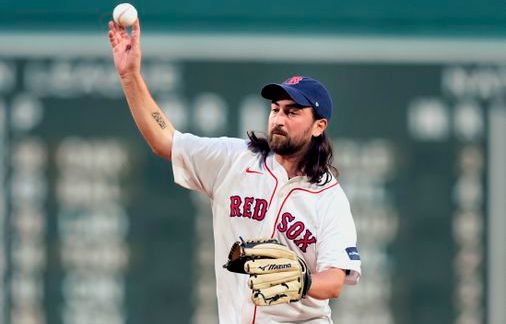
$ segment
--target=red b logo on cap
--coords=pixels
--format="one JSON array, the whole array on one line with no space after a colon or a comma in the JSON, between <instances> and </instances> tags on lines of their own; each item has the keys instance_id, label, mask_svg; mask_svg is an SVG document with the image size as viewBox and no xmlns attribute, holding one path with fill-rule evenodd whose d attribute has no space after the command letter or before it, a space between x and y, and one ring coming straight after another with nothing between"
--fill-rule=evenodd
<instances>
[{"instance_id":1,"label":"red b logo on cap","mask_svg":"<svg viewBox=\"0 0 506 324\"><path fill-rule=\"evenodd\" d=\"M300 76L294 76L292 77L286 81L285 82L286 84L293 85L297 84L304 78Z\"/></svg>"}]
</instances>

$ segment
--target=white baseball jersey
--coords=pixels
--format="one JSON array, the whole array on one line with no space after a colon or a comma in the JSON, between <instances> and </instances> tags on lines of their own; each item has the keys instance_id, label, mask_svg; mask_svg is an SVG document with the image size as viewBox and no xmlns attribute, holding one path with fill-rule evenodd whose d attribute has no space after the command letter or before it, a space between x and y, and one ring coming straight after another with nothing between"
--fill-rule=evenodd
<instances>
[{"instance_id":1,"label":"white baseball jersey","mask_svg":"<svg viewBox=\"0 0 506 324\"><path fill-rule=\"evenodd\" d=\"M251 301L251 291L247 285L248 275L229 272L221 266L226 263L231 246L240 236L245 239L264 238L276 238L305 260L312 273L320 272L333 267L347 270L346 284L355 284L360 276L360 259L356 246L356 231L348 201L338 182L334 179L323 186L309 183L304 175L289 179L285 170L275 159L271 153L264 162L261 156L247 149L247 140L226 138L205 138L176 132L173 139L172 160L175 182L187 188L202 192L209 196L212 205L218 306L220 323L228 324L247 323L292 323L296 322L315 323L332 323L328 300L318 300L308 296L300 301L287 304L257 307Z\"/></svg>"}]
</instances>

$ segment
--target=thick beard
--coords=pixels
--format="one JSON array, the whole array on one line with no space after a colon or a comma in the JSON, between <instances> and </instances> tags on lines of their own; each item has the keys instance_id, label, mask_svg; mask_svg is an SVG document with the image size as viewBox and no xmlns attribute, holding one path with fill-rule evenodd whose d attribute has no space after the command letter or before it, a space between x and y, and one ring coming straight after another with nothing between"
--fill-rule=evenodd
<instances>
[{"instance_id":1,"label":"thick beard","mask_svg":"<svg viewBox=\"0 0 506 324\"><path fill-rule=\"evenodd\" d=\"M293 155L300 152L305 148L308 141L305 141L304 138L306 138L309 131L309 129L304 132L304 137L300 141L294 142L292 138L290 138L286 135L284 135L284 138L279 138L275 140L274 137L275 134L270 133L268 136L269 145L272 151L276 154L283 156L288 156ZM279 137L283 135L278 135Z\"/></svg>"}]
</instances>

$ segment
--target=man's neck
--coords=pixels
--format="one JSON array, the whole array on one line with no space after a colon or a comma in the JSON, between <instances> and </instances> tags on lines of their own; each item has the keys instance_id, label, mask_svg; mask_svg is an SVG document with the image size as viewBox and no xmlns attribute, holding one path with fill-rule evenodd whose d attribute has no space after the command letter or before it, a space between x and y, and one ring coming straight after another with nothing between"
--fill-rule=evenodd
<instances>
[{"instance_id":1,"label":"man's neck","mask_svg":"<svg viewBox=\"0 0 506 324\"><path fill-rule=\"evenodd\" d=\"M294 177L303 175L302 170L299 169L299 164L304 155L299 152L298 153L288 156L284 156L276 154L275 153L274 157L279 164L286 170L289 179L290 179Z\"/></svg>"}]
</instances>

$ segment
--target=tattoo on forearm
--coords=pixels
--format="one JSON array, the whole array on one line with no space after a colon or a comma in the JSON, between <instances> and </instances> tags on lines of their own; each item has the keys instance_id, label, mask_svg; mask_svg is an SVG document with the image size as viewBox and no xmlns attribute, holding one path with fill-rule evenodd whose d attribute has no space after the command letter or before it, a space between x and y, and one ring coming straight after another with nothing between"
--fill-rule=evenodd
<instances>
[{"instance_id":1,"label":"tattoo on forearm","mask_svg":"<svg viewBox=\"0 0 506 324\"><path fill-rule=\"evenodd\" d=\"M159 112L153 112L152 115L155 120L163 130L164 129L167 127L166 123L163 118Z\"/></svg>"}]
</instances>

